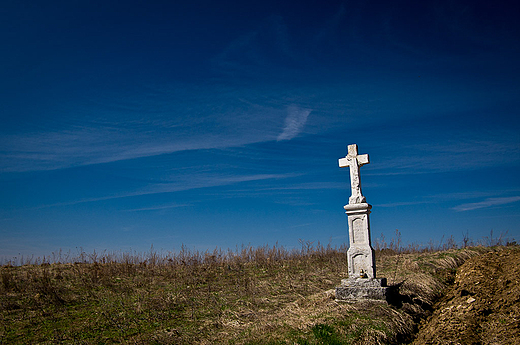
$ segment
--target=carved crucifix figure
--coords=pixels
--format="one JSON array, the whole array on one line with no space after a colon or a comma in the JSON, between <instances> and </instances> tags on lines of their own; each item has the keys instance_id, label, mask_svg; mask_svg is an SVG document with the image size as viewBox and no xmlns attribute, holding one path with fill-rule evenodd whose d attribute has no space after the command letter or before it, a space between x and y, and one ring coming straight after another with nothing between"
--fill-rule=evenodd
<instances>
[{"instance_id":1,"label":"carved crucifix figure","mask_svg":"<svg viewBox=\"0 0 520 345\"><path fill-rule=\"evenodd\" d=\"M363 203L367 200L362 194L360 180L359 167L369 163L369 159L368 154L358 155L357 144L353 144L348 146L348 153L346 157L339 159L339 167L349 167L350 169L351 188L352 194L349 199L349 204L354 204Z\"/></svg>"}]
</instances>

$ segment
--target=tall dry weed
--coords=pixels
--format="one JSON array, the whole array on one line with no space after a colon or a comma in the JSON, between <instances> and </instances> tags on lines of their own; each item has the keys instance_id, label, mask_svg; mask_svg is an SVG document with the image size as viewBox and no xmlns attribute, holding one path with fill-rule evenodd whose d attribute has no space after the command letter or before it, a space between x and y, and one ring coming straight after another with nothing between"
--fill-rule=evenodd
<instances>
[{"instance_id":1,"label":"tall dry weed","mask_svg":"<svg viewBox=\"0 0 520 345\"><path fill-rule=\"evenodd\" d=\"M346 247L336 248L301 240L299 248L289 250L278 245L257 247L241 246L234 250L192 251L183 246L177 253L158 253L152 248L146 253L58 253L50 258L30 258L31 264L0 267L0 291L1 320L4 327L0 332L0 342L17 344L32 343L51 344L53 340L65 343L148 343L181 344L204 343L301 343L318 344L326 338L356 344L400 343L409 334L425 311L430 307L457 267L466 259L478 253L478 249L453 250L438 252L400 248L396 239L390 248L381 247L376 251L378 275L389 278L389 283L400 286L400 300L393 305L345 304L334 301L333 290L346 275Z\"/></svg>"}]
</instances>

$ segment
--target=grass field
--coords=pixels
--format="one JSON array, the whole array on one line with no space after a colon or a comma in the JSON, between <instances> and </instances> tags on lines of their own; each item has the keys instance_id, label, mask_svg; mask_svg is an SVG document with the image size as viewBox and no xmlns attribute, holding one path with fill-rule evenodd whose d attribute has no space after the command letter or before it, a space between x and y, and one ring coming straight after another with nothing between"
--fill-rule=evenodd
<instances>
[{"instance_id":1,"label":"grass field","mask_svg":"<svg viewBox=\"0 0 520 345\"><path fill-rule=\"evenodd\" d=\"M378 276L387 278L390 285L399 284L400 298L391 305L384 303L339 303L334 300L334 289L347 274L345 255L346 248L334 248L302 242L301 249L288 251L282 247L243 247L233 251L191 252L184 248L177 254L160 255L152 250L145 254L79 253L76 257L56 255L50 260L32 260L16 266L8 264L1 266L0 283L0 344L7 344L221 344L369 344L402 343L413 334L419 321L428 313L445 286L453 280L456 268L468 258L493 249L481 246L436 251L413 248L403 249L394 241L376 250Z\"/></svg>"}]
</instances>

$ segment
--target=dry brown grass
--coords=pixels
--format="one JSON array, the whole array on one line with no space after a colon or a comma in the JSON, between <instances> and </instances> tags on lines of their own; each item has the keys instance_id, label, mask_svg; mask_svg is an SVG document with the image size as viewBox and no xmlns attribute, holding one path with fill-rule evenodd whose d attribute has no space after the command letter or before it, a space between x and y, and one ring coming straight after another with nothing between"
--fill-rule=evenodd
<instances>
[{"instance_id":1,"label":"dry brown grass","mask_svg":"<svg viewBox=\"0 0 520 345\"><path fill-rule=\"evenodd\" d=\"M301 249L290 251L278 246L253 248L245 246L234 251L190 252L184 248L177 254L159 255L152 250L145 254L81 253L74 257L57 255L52 260L34 260L19 266L3 265L0 274L0 343L18 344L35 343L47 344L64 343L92 344L96 343L157 344L370 344L398 343L406 340L442 290L453 278L454 270L466 259L485 249L451 250L437 253L421 252L404 253L393 250L377 250L378 276L389 278L389 284L400 284L400 296L390 305L379 303L339 303L334 300L334 288L347 275L345 248L332 248L303 242Z\"/></svg>"}]
</instances>

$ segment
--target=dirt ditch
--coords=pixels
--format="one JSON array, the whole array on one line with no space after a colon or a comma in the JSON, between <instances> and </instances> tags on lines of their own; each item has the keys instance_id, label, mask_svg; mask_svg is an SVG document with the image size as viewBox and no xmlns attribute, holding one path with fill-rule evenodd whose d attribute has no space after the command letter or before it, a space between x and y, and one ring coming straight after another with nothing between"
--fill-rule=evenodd
<instances>
[{"instance_id":1,"label":"dirt ditch","mask_svg":"<svg viewBox=\"0 0 520 345\"><path fill-rule=\"evenodd\" d=\"M433 313L421 325L414 345L437 344L520 344L520 250L518 246L477 256L468 260L458 269L454 284L447 289L446 294L435 304Z\"/></svg>"}]
</instances>

